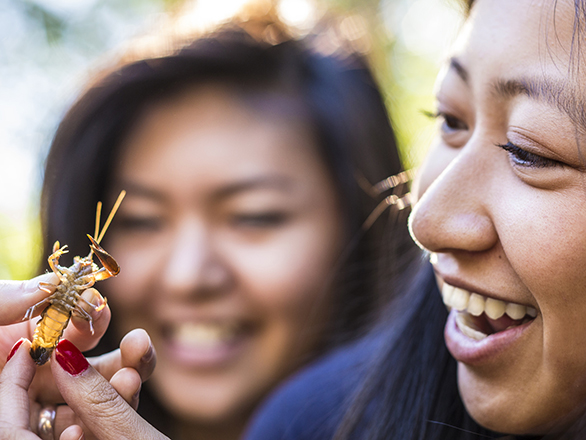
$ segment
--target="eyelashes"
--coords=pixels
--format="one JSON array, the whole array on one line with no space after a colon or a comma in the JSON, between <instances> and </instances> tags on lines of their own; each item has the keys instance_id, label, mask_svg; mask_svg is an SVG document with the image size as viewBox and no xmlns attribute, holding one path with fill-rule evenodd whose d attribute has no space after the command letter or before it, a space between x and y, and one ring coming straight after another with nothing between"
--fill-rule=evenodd
<instances>
[{"instance_id":1,"label":"eyelashes","mask_svg":"<svg viewBox=\"0 0 586 440\"><path fill-rule=\"evenodd\" d=\"M544 168L563 167L562 163L556 160L550 159L527 151L508 141L506 144L497 144L496 146L508 152L511 160L517 166L537 168Z\"/></svg>"},{"instance_id":2,"label":"eyelashes","mask_svg":"<svg viewBox=\"0 0 586 440\"><path fill-rule=\"evenodd\" d=\"M441 126L441 130L446 133L450 133L462 130L468 130L468 126L465 122L458 118L448 113L441 111L433 112L422 110L421 112L426 116L432 119L438 119L442 122Z\"/></svg>"},{"instance_id":3,"label":"eyelashes","mask_svg":"<svg viewBox=\"0 0 586 440\"><path fill-rule=\"evenodd\" d=\"M513 165L520 167L531 168L547 168L564 167L563 163L557 160L552 159L533 153L521 148L513 143L509 141L505 144L496 144L496 146L506 151ZM435 112L425 111L421 111L424 115L432 119L438 119L442 121L441 130L448 144L448 139L452 139L451 135L461 132L470 130L468 126L462 119L440 110Z\"/></svg>"}]
</instances>

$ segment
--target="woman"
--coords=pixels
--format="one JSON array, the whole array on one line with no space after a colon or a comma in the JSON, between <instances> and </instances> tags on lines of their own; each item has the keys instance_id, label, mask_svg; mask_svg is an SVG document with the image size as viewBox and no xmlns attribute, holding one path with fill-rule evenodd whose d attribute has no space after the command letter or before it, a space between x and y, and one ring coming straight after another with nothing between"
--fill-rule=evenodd
<instances>
[{"instance_id":1,"label":"woman","mask_svg":"<svg viewBox=\"0 0 586 440\"><path fill-rule=\"evenodd\" d=\"M389 193L379 193L372 185L402 171L384 104L367 67L359 56L324 55L314 50L311 36L302 42L286 37L286 29L277 22L234 24L179 46L177 50L123 63L104 73L77 101L61 123L49 154L42 201L47 251L55 239L68 244L73 255L85 252L87 231L93 231L96 200L113 200L122 188L128 192L102 245L121 265L120 275L100 287L114 311L111 329L102 340L103 351L115 349L121 336L137 326L147 330L158 353L158 366L141 401L141 415L173 438L238 438L256 405L278 382L327 349L366 330L381 299L373 282L379 263L409 248L404 227L378 222L364 234L361 228L370 213ZM395 236L396 250L378 248L391 232Z\"/></svg>"},{"instance_id":2,"label":"woman","mask_svg":"<svg viewBox=\"0 0 586 440\"><path fill-rule=\"evenodd\" d=\"M430 253L434 274L450 312L447 318L430 274L422 274L419 284L407 294L403 317L377 332L384 342L368 368L362 368L338 355L326 361L289 386L270 403L250 431L249 438L288 438L449 439L499 437L485 429L511 435L553 438L584 438L586 356L582 349L586 336L584 324L586 280L586 212L583 91L586 86L584 47L585 2L581 1L499 1L477 0L470 5L470 15L439 82L436 111L442 127L419 176L419 201L410 217L411 234L421 247ZM296 392L319 382L326 388L336 379L327 380L341 364L367 376L361 383L358 379L342 394L353 399L353 405L329 407L330 415L318 412L323 399ZM301 426L324 424L335 418L328 430L317 435ZM287 410L290 420L271 418ZM291 403L291 395L313 404Z\"/></svg>"}]
</instances>

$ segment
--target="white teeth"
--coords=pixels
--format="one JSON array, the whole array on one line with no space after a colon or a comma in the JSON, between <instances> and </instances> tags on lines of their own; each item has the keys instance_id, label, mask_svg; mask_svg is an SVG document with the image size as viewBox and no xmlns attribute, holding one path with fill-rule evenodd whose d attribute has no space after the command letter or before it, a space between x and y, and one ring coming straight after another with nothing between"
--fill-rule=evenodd
<instances>
[{"instance_id":1,"label":"white teeth","mask_svg":"<svg viewBox=\"0 0 586 440\"><path fill-rule=\"evenodd\" d=\"M511 303L507 303L506 306L505 313L511 318L515 320L517 320L522 319L525 315L527 311L527 307L519 304Z\"/></svg>"},{"instance_id":2,"label":"white teeth","mask_svg":"<svg viewBox=\"0 0 586 440\"><path fill-rule=\"evenodd\" d=\"M450 308L451 306L451 299L455 288L452 286L448 284L444 283L443 285L442 292L442 296L444 304Z\"/></svg>"},{"instance_id":3,"label":"white teeth","mask_svg":"<svg viewBox=\"0 0 586 440\"><path fill-rule=\"evenodd\" d=\"M456 323L458 327L462 332L465 335L473 339L477 340L481 340L487 337L488 335L471 327L472 323L467 321L467 315L463 314L456 314Z\"/></svg>"},{"instance_id":4,"label":"white teeth","mask_svg":"<svg viewBox=\"0 0 586 440\"><path fill-rule=\"evenodd\" d=\"M459 311L463 311L467 308L470 296L469 292L463 289L455 288L452 294L451 299L451 306L455 309Z\"/></svg>"},{"instance_id":5,"label":"white teeth","mask_svg":"<svg viewBox=\"0 0 586 440\"><path fill-rule=\"evenodd\" d=\"M506 303L502 301L491 298L487 298L485 305L485 312L488 317L494 320L498 319L504 315L506 308Z\"/></svg>"},{"instance_id":6,"label":"white teeth","mask_svg":"<svg viewBox=\"0 0 586 440\"><path fill-rule=\"evenodd\" d=\"M537 317L537 309L519 304L486 297L477 293L472 293L460 288L452 286L444 282L442 288L442 296L444 304L447 306L448 310L452 308L458 311L467 311L470 315L479 316L484 313L491 319L496 320L502 317L506 313L511 319L520 320L527 315L532 318Z\"/></svg>"},{"instance_id":7,"label":"white teeth","mask_svg":"<svg viewBox=\"0 0 586 440\"><path fill-rule=\"evenodd\" d=\"M484 297L475 293L471 293L467 309L470 314L474 316L480 316L484 312L485 306L485 301Z\"/></svg>"},{"instance_id":8,"label":"white teeth","mask_svg":"<svg viewBox=\"0 0 586 440\"><path fill-rule=\"evenodd\" d=\"M210 348L218 345L224 343L234 337L235 333L234 326L216 324L186 323L177 327L174 336L180 343L187 345L196 346L202 348Z\"/></svg>"}]
</instances>

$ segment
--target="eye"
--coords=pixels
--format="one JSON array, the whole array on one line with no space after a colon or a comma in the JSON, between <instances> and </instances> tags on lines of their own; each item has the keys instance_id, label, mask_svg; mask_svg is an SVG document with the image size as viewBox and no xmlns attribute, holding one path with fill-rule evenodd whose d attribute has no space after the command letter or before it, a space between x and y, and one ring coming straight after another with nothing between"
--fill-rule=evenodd
<instances>
[{"instance_id":1,"label":"eye","mask_svg":"<svg viewBox=\"0 0 586 440\"><path fill-rule=\"evenodd\" d=\"M462 120L448 113L443 111L431 112L424 111L423 113L427 116L434 119L438 119L442 122L441 127L441 131L447 134L453 133L459 131L467 131L469 128L467 124Z\"/></svg>"},{"instance_id":2,"label":"eye","mask_svg":"<svg viewBox=\"0 0 586 440\"><path fill-rule=\"evenodd\" d=\"M265 212L263 213L245 213L233 215L232 222L235 226L260 229L268 229L278 227L287 221L288 217L284 212Z\"/></svg>"},{"instance_id":3,"label":"eye","mask_svg":"<svg viewBox=\"0 0 586 440\"><path fill-rule=\"evenodd\" d=\"M521 148L509 141L505 144L497 144L497 146L508 152L510 159L514 165L518 166L536 168L542 168L563 167L562 163L556 160L551 159L532 153Z\"/></svg>"},{"instance_id":4,"label":"eye","mask_svg":"<svg viewBox=\"0 0 586 440\"><path fill-rule=\"evenodd\" d=\"M118 219L117 227L122 231L129 232L154 232L159 230L163 227L163 223L161 219L157 217L128 216L125 216Z\"/></svg>"}]
</instances>

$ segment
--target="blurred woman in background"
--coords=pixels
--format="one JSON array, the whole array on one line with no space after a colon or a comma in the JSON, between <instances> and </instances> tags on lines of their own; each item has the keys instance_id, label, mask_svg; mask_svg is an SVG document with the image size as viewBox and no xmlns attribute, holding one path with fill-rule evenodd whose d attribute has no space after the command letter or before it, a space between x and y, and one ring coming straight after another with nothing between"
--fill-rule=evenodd
<instances>
[{"instance_id":1,"label":"blurred woman in background","mask_svg":"<svg viewBox=\"0 0 586 440\"><path fill-rule=\"evenodd\" d=\"M141 398L140 414L173 439L237 439L257 405L273 387L304 364L336 346L366 332L384 299L376 278L382 273L400 273L407 265L412 248L400 210L408 204L401 165L383 100L364 58L342 46L328 54L319 53L320 34L297 39L272 15L234 22L197 38L166 40L147 56L127 57L98 76L67 113L59 127L48 158L42 200L46 255L56 238L67 244L74 256L86 251L86 233L93 230L97 200L113 201L122 188L128 193L102 245L121 264L121 275L100 287L112 306L112 324L97 351L112 351L126 332L140 326L148 331L158 354L158 365ZM373 225L372 211L387 205L397 205ZM101 425L131 429L110 416ZM90 428L98 422L78 414Z\"/></svg>"}]
</instances>

